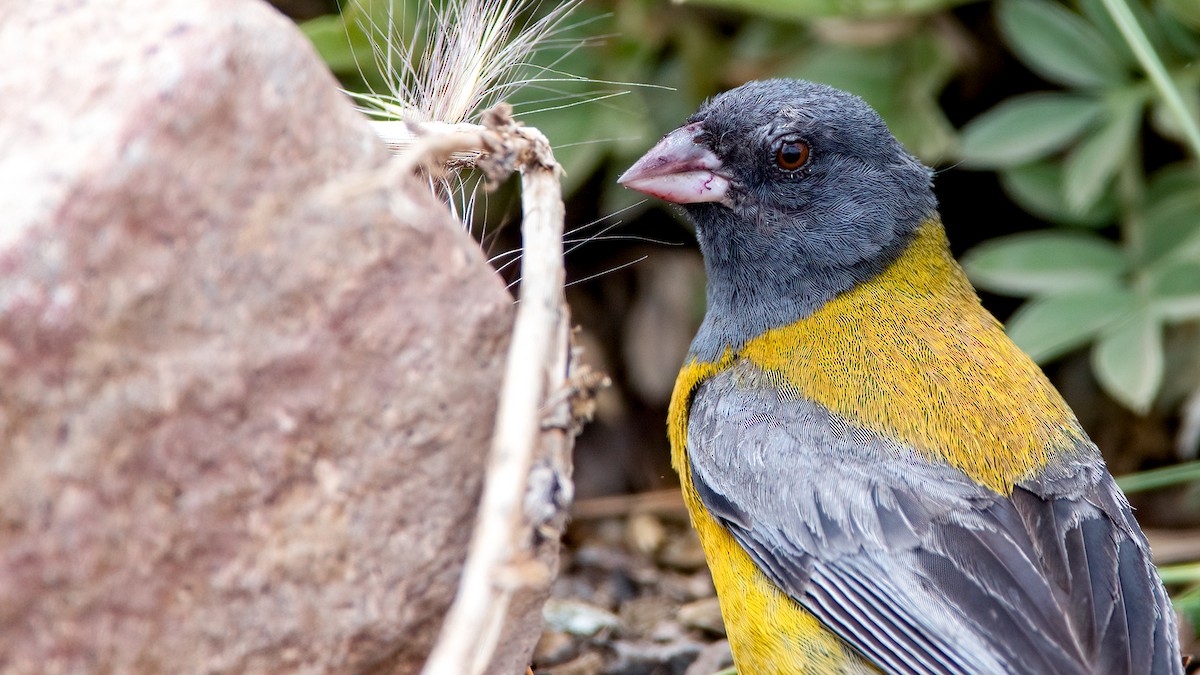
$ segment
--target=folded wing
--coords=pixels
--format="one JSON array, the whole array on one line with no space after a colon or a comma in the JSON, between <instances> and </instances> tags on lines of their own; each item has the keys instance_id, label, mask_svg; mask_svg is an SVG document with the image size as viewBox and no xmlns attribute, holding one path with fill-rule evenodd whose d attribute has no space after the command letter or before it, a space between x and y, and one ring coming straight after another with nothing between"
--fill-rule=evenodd
<instances>
[{"instance_id":1,"label":"folded wing","mask_svg":"<svg viewBox=\"0 0 1200 675\"><path fill-rule=\"evenodd\" d=\"M1093 445L1061 449L1041 478L1018 486L1010 496L996 494L951 467L930 463L915 450L851 424L814 403L781 395L756 368L743 362L705 382L692 398L687 446L694 485L708 510L717 517L772 581L861 653L887 671L903 673L1181 673L1172 611L1151 563L1146 542Z\"/></svg>"}]
</instances>

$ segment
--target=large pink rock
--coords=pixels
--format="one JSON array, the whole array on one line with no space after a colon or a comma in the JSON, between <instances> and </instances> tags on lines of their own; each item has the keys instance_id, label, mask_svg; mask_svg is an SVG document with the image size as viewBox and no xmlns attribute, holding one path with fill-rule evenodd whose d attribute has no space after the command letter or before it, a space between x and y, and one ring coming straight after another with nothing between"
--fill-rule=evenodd
<instances>
[{"instance_id":1,"label":"large pink rock","mask_svg":"<svg viewBox=\"0 0 1200 675\"><path fill-rule=\"evenodd\" d=\"M387 154L293 25L264 4L231 0L63 0L6 4L0 24L0 276L0 670L6 673L413 672L424 659L455 589L473 518L512 316L512 301L473 243L415 180L387 186L374 179Z\"/></svg>"}]
</instances>

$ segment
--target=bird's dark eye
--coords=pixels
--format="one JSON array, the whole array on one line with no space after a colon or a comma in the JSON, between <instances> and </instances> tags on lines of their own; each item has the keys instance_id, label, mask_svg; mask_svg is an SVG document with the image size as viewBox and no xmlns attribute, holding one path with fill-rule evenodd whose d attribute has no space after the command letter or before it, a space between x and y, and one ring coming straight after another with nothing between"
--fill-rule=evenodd
<instances>
[{"instance_id":1,"label":"bird's dark eye","mask_svg":"<svg viewBox=\"0 0 1200 675\"><path fill-rule=\"evenodd\" d=\"M810 153L808 145L802 141L796 140L785 140L779 146L776 153L776 163L782 169L790 171L798 169L806 163Z\"/></svg>"}]
</instances>

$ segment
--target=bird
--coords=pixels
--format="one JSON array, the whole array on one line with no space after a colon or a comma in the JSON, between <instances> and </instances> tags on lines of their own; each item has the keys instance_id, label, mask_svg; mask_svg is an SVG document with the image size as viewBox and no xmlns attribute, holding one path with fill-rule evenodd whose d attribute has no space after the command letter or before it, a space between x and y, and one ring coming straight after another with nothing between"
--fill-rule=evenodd
<instances>
[{"instance_id":1,"label":"bird","mask_svg":"<svg viewBox=\"0 0 1200 675\"><path fill-rule=\"evenodd\" d=\"M933 190L933 172L905 150L876 112L862 98L818 82L777 79L750 82L712 98L618 177L624 187L676 204L693 224L706 271L706 311L675 384L666 419L674 467L710 569L737 671L743 675L807 673L1181 673L1182 663L1175 616L1131 507L1070 408L1039 367L1012 342L984 306L950 251Z\"/></svg>"}]
</instances>

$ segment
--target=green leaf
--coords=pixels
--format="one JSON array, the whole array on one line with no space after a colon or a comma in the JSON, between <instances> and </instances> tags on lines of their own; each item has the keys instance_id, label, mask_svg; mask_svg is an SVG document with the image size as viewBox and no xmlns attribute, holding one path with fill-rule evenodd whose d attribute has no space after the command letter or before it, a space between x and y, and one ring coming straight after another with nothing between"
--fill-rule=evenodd
<instances>
[{"instance_id":1,"label":"green leaf","mask_svg":"<svg viewBox=\"0 0 1200 675\"><path fill-rule=\"evenodd\" d=\"M1196 480L1200 480L1200 461L1193 461L1172 466L1147 470L1121 476L1116 481L1121 490L1127 494L1137 492L1153 490ZM1196 564L1193 571L1200 572L1200 564ZM1200 576L1195 578L1200 581Z\"/></svg>"},{"instance_id":2,"label":"green leaf","mask_svg":"<svg viewBox=\"0 0 1200 675\"><path fill-rule=\"evenodd\" d=\"M1147 209L1144 216L1143 233L1143 254L1146 260L1153 261L1168 257L1181 258L1195 252L1196 242L1200 241L1200 173L1193 170L1185 173L1177 172L1153 183L1147 193Z\"/></svg>"},{"instance_id":3,"label":"green leaf","mask_svg":"<svg viewBox=\"0 0 1200 675\"><path fill-rule=\"evenodd\" d=\"M1063 85L1087 88L1101 87L1125 81L1127 74L1118 57L1095 29L1080 17L1058 4L1041 0L1002 0L998 6L998 16L1001 32L1015 54L1031 69L1046 79Z\"/></svg>"},{"instance_id":4,"label":"green leaf","mask_svg":"<svg viewBox=\"0 0 1200 675\"><path fill-rule=\"evenodd\" d=\"M677 0L682 3L723 7L758 15L791 20L811 19L821 17L870 18L894 17L926 14L965 3L968 0L776 0L769 2L761 0Z\"/></svg>"},{"instance_id":5,"label":"green leaf","mask_svg":"<svg viewBox=\"0 0 1200 675\"><path fill-rule=\"evenodd\" d=\"M1184 16L1186 10L1175 12L1172 0L1163 0L1150 7L1143 7L1141 2L1129 5L1140 22L1144 27L1150 40L1167 64L1175 63L1186 68L1200 53L1200 4L1192 0L1184 0L1191 7L1190 19Z\"/></svg>"},{"instance_id":6,"label":"green leaf","mask_svg":"<svg viewBox=\"0 0 1200 675\"><path fill-rule=\"evenodd\" d=\"M1092 352L1092 366L1097 379L1106 392L1123 405L1139 414L1148 412L1162 382L1164 371L1164 361L1161 324L1155 315L1143 307L1103 332Z\"/></svg>"},{"instance_id":7,"label":"green leaf","mask_svg":"<svg viewBox=\"0 0 1200 675\"><path fill-rule=\"evenodd\" d=\"M1155 100L1151 108L1150 120L1155 130L1165 137L1182 144L1187 142L1187 133L1178 117L1163 100ZM1193 118L1200 118L1200 94L1193 87L1189 87L1184 84L1181 78L1176 78L1176 84L1183 104L1189 115Z\"/></svg>"},{"instance_id":8,"label":"green leaf","mask_svg":"<svg viewBox=\"0 0 1200 675\"><path fill-rule=\"evenodd\" d=\"M1200 32L1200 3L1195 2L1195 0L1162 0L1161 6L1175 18L1180 22ZM1192 34L1192 41L1196 40L1195 34Z\"/></svg>"},{"instance_id":9,"label":"green leaf","mask_svg":"<svg viewBox=\"0 0 1200 675\"><path fill-rule=\"evenodd\" d=\"M896 54L891 44L868 46L864 47L841 44L815 44L803 53L796 62L782 70L785 76L822 82L854 93L862 97L887 121L898 107L895 98Z\"/></svg>"},{"instance_id":10,"label":"green leaf","mask_svg":"<svg viewBox=\"0 0 1200 675\"><path fill-rule=\"evenodd\" d=\"M1154 310L1161 317L1168 321L1181 321L1200 318L1200 261L1179 261L1156 266L1149 271L1149 286Z\"/></svg>"},{"instance_id":11,"label":"green leaf","mask_svg":"<svg viewBox=\"0 0 1200 675\"><path fill-rule=\"evenodd\" d=\"M1006 169L999 172L1000 183L1010 198L1029 213L1052 222L1096 228L1111 224L1116 217L1116 201L1114 193L1110 191L1103 193L1097 201L1082 212L1076 212L1068 206L1065 198L1064 171L1061 163L1046 161Z\"/></svg>"},{"instance_id":12,"label":"green leaf","mask_svg":"<svg viewBox=\"0 0 1200 675\"><path fill-rule=\"evenodd\" d=\"M1093 97L1059 93L1037 93L1010 98L971 121L962 130L960 153L966 166L996 167L1020 164L1041 158L1064 147L1086 129L1104 110L1102 103Z\"/></svg>"},{"instance_id":13,"label":"green leaf","mask_svg":"<svg viewBox=\"0 0 1200 675\"><path fill-rule=\"evenodd\" d=\"M1071 151L1065 162L1065 195L1068 206L1073 210L1081 212L1095 204L1116 173L1122 162L1134 161L1132 150L1138 137L1142 108L1142 100L1131 96L1114 99L1107 108L1107 118L1099 129L1090 135Z\"/></svg>"},{"instance_id":14,"label":"green leaf","mask_svg":"<svg viewBox=\"0 0 1200 675\"><path fill-rule=\"evenodd\" d=\"M358 77L374 83L378 87L383 86L386 80L381 77L372 44L373 39L382 48L388 41L388 33L398 44L423 44L424 40L414 39L419 22L405 21L401 18L419 15L416 4L424 0L392 0L388 2L373 2L369 0L342 0L340 14L324 15L301 23L299 27L314 45L321 57L335 74L352 80L352 84L361 85L363 81L353 82Z\"/></svg>"},{"instance_id":15,"label":"green leaf","mask_svg":"<svg viewBox=\"0 0 1200 675\"><path fill-rule=\"evenodd\" d=\"M987 241L974 248L964 257L963 264L972 281L982 287L992 291L1020 296L1057 294L1063 292L1115 286L1128 265L1124 252L1112 242L1088 233L1048 230L1006 236Z\"/></svg>"},{"instance_id":16,"label":"green leaf","mask_svg":"<svg viewBox=\"0 0 1200 675\"><path fill-rule=\"evenodd\" d=\"M319 55L334 73L346 73L355 71L359 62L373 65L370 45L360 31L354 31L353 35L361 39L355 40L358 44L353 43L346 25L341 15L325 15L303 22L299 27L316 49Z\"/></svg>"},{"instance_id":17,"label":"green leaf","mask_svg":"<svg viewBox=\"0 0 1200 675\"><path fill-rule=\"evenodd\" d=\"M1046 363L1088 343L1102 330L1115 322L1135 307L1133 294L1124 288L1080 291L1033 299L1026 303L1013 314L1006 326L1009 337L1037 363Z\"/></svg>"},{"instance_id":18,"label":"green leaf","mask_svg":"<svg viewBox=\"0 0 1200 675\"><path fill-rule=\"evenodd\" d=\"M1193 587L1171 598L1174 609L1191 625L1194 626L1200 625L1200 587ZM1162 567L1160 570L1168 568Z\"/></svg>"},{"instance_id":19,"label":"green leaf","mask_svg":"<svg viewBox=\"0 0 1200 675\"><path fill-rule=\"evenodd\" d=\"M954 131L938 102L938 97L956 70L957 59L953 50L938 36L929 32L917 32L885 44L868 47L844 44L821 44L805 51L801 57L779 71L779 75L821 82L859 94L884 118L893 134L913 153L929 161L941 159L952 151L955 140Z\"/></svg>"},{"instance_id":20,"label":"green leaf","mask_svg":"<svg viewBox=\"0 0 1200 675\"><path fill-rule=\"evenodd\" d=\"M1145 198L1150 201L1155 201L1172 198L1175 194L1200 192L1200 166L1192 162L1177 162L1158 169L1150 178Z\"/></svg>"},{"instance_id":21,"label":"green leaf","mask_svg":"<svg viewBox=\"0 0 1200 675\"><path fill-rule=\"evenodd\" d=\"M1104 43L1112 48L1119 58L1123 66L1129 69L1137 66L1137 59L1111 15L1104 5L1104 0L1077 0L1078 7L1083 17L1100 35ZM1151 17L1139 3L1131 3L1130 8L1134 13L1143 27L1148 29L1152 27ZM1160 36L1156 32L1150 35L1151 40L1157 44L1157 40Z\"/></svg>"},{"instance_id":22,"label":"green leaf","mask_svg":"<svg viewBox=\"0 0 1200 675\"><path fill-rule=\"evenodd\" d=\"M917 156L927 160L940 160L951 154L957 141L955 129L946 116L939 98L946 86L961 68L961 61L957 48L940 32L926 29L900 42L897 47L901 55L903 72L899 73L892 85L898 92L896 98L901 106L899 113L887 119L892 131Z\"/></svg>"}]
</instances>

